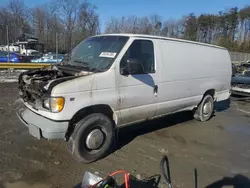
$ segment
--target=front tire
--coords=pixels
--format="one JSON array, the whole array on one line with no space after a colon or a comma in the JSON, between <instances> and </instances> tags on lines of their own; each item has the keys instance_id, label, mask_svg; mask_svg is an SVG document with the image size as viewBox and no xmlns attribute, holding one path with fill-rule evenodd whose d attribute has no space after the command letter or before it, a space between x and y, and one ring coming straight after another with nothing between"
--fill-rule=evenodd
<instances>
[{"instance_id":1,"label":"front tire","mask_svg":"<svg viewBox=\"0 0 250 188\"><path fill-rule=\"evenodd\" d=\"M204 122L209 120L213 114L214 110L214 100L212 96L208 94L204 96L202 100L198 107L195 111L194 114L194 118L199 121Z\"/></svg>"},{"instance_id":2,"label":"front tire","mask_svg":"<svg viewBox=\"0 0 250 188\"><path fill-rule=\"evenodd\" d=\"M90 163L102 158L106 156L109 152L112 147L114 136L115 138L114 126L113 122L109 118L103 114L99 113L95 113L89 115L85 117L80 121L77 124L68 142L68 145L70 150L78 161L85 163Z\"/></svg>"}]
</instances>

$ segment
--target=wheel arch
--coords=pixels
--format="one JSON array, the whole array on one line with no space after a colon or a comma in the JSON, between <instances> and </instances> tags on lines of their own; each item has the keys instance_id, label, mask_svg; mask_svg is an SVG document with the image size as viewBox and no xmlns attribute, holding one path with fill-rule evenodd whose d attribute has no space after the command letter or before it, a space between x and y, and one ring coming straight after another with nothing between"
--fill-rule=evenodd
<instances>
[{"instance_id":1,"label":"wheel arch","mask_svg":"<svg viewBox=\"0 0 250 188\"><path fill-rule=\"evenodd\" d=\"M67 141L74 130L76 123L80 121L81 119L90 114L95 113L101 113L105 115L111 119L114 123L116 125L118 120L115 112L109 105L105 104L96 104L91 106L85 107L77 111L74 115L69 122L69 125L68 130L65 136L65 137Z\"/></svg>"},{"instance_id":2,"label":"wheel arch","mask_svg":"<svg viewBox=\"0 0 250 188\"><path fill-rule=\"evenodd\" d=\"M208 90L204 93L203 98L208 94L212 96L214 100L215 98L216 90L214 89L210 89Z\"/></svg>"},{"instance_id":3,"label":"wheel arch","mask_svg":"<svg viewBox=\"0 0 250 188\"><path fill-rule=\"evenodd\" d=\"M215 97L216 91L215 89L209 89L205 91L202 97L200 97L199 102L193 109L193 111L196 110L203 100L206 95L208 94L212 96L215 101L215 99L216 95Z\"/></svg>"},{"instance_id":4,"label":"wheel arch","mask_svg":"<svg viewBox=\"0 0 250 188\"><path fill-rule=\"evenodd\" d=\"M214 89L210 89L208 90L204 93L202 98L198 105L193 110L194 115L194 119L199 120L197 121L201 121L203 122L208 120L212 117L214 110L213 112L214 107L214 103L216 96L216 90ZM213 105L212 103L213 107L210 109L212 110L209 116L206 117L205 118L203 113L201 113L203 106L200 105L204 102L203 101L206 97L207 96L211 96L211 100L213 100Z\"/></svg>"}]
</instances>

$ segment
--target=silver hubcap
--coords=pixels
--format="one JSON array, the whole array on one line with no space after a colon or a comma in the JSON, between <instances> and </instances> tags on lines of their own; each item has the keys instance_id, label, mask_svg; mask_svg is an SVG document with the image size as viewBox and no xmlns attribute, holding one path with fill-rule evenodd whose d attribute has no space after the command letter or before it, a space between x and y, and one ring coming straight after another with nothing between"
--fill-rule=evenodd
<instances>
[{"instance_id":1,"label":"silver hubcap","mask_svg":"<svg viewBox=\"0 0 250 188\"><path fill-rule=\"evenodd\" d=\"M98 129L95 129L91 131L88 135L86 140L86 144L88 148L94 150L94 149L98 149L103 143L104 139L104 135L102 131Z\"/></svg>"},{"instance_id":2,"label":"silver hubcap","mask_svg":"<svg viewBox=\"0 0 250 188\"><path fill-rule=\"evenodd\" d=\"M210 101L209 101L205 103L203 107L203 111L204 115L209 115L211 113L212 109L212 105Z\"/></svg>"}]
</instances>

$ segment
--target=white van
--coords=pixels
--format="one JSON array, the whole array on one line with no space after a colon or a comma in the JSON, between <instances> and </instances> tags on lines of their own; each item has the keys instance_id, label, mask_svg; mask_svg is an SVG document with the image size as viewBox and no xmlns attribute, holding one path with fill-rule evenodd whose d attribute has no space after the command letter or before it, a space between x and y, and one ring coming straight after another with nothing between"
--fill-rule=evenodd
<instances>
[{"instance_id":1,"label":"white van","mask_svg":"<svg viewBox=\"0 0 250 188\"><path fill-rule=\"evenodd\" d=\"M20 107L17 112L18 116L29 129L30 134L38 138L54 139L65 138L68 142L71 152L81 161L88 163L99 159L108 153L114 141L117 127L128 125L185 110L190 110L194 112L194 118L201 121L207 121L211 117L214 107L214 101L220 101L228 99L230 95L230 86L232 71L230 57L228 51L224 48L212 45L176 39L145 35L123 34L111 34L91 37L83 41L68 54L60 65L39 70L32 70L21 74L19 78L19 88L24 107Z\"/></svg>"}]
</instances>

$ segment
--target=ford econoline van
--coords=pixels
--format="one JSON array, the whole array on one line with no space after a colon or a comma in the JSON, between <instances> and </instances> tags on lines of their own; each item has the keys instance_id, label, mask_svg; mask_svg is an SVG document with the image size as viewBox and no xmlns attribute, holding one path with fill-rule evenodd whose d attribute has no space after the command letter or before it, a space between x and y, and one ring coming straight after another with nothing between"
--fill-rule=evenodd
<instances>
[{"instance_id":1,"label":"ford econoline van","mask_svg":"<svg viewBox=\"0 0 250 188\"><path fill-rule=\"evenodd\" d=\"M95 161L105 156L113 146L117 128L122 126L129 125L181 111L193 111L194 118L203 122L209 120L214 111L214 102L228 99L230 95L230 85L232 73L231 62L228 50L218 46L177 39L146 35L124 34L105 34L88 38L75 47L64 59L61 64L36 70L32 70L22 73L19 78L18 86L23 106L17 110L18 117L28 128L30 134L37 138L54 139L65 139L68 143L70 150L78 160L87 163Z\"/></svg>"}]
</instances>

